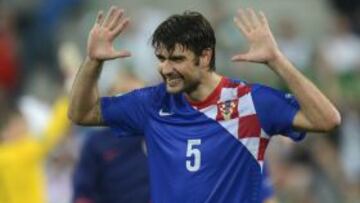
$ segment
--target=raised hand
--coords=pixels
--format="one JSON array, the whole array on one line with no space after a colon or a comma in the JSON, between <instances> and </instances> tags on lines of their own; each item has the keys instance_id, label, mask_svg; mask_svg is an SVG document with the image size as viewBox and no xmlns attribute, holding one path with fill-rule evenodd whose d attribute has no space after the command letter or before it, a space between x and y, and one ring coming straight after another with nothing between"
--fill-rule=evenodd
<instances>
[{"instance_id":1,"label":"raised hand","mask_svg":"<svg viewBox=\"0 0 360 203\"><path fill-rule=\"evenodd\" d=\"M115 50L114 45L114 41L117 36L126 28L129 22L129 18L123 16L124 12L125 11L117 7L113 6L108 12L105 19L101 10L98 14L97 19L89 35L87 48L88 56L91 60L101 61L118 58L122 58L130 56L130 52L125 50L120 50L122 51Z\"/></svg>"},{"instance_id":2,"label":"raised hand","mask_svg":"<svg viewBox=\"0 0 360 203\"><path fill-rule=\"evenodd\" d=\"M232 57L232 61L243 61L261 63L268 63L275 59L280 52L278 48L277 44L270 29L267 19L261 10L258 14L252 9L243 10L245 9L239 9L237 15L234 19L235 24L244 35L247 40L249 44L249 49L247 53L238 54Z\"/></svg>"}]
</instances>

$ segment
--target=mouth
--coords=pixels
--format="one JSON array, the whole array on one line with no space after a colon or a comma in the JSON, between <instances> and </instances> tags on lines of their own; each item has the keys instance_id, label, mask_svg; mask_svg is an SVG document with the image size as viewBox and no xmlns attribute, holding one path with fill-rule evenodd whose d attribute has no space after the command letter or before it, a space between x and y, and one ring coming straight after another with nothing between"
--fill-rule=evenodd
<instances>
[{"instance_id":1,"label":"mouth","mask_svg":"<svg viewBox=\"0 0 360 203\"><path fill-rule=\"evenodd\" d=\"M180 77L176 77L172 78L166 78L166 84L167 84L171 87L178 85L181 81L182 83L182 78Z\"/></svg>"}]
</instances>

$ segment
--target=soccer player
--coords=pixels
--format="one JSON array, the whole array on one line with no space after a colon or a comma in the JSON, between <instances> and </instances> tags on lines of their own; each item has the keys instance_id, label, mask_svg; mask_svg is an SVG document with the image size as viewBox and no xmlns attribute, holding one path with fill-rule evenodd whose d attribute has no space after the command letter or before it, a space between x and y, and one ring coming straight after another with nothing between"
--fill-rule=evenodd
<instances>
[{"instance_id":1,"label":"soccer player","mask_svg":"<svg viewBox=\"0 0 360 203\"><path fill-rule=\"evenodd\" d=\"M101 72L101 64L107 60L127 57L131 55L127 50L117 51L113 46L113 41L126 27L129 22L122 9L113 6L105 17L100 11L96 22L89 35L87 51L87 57L79 70L73 86L69 111L69 117L78 124L108 126L119 136L127 136L137 134L145 134L148 153L152 201L156 203L200 203L218 202L234 203L261 202L260 197L263 161L266 147L272 135L282 134L296 141L303 139L306 131L328 131L340 124L340 114L331 102L306 78L298 71L280 51L275 41L263 12L258 13L251 9L246 10L240 9L234 21L249 43L250 47L247 53L235 55L232 60L238 62L244 61L264 64L283 79L294 95L286 94L269 87L258 84L249 84L220 75L215 70L215 38L213 29L205 18L198 12L185 12L184 14L171 16L159 25L152 36L152 44L159 62L159 71L165 82L155 86L136 90L122 96L110 97L100 97L97 93L97 81Z\"/></svg>"}]
</instances>

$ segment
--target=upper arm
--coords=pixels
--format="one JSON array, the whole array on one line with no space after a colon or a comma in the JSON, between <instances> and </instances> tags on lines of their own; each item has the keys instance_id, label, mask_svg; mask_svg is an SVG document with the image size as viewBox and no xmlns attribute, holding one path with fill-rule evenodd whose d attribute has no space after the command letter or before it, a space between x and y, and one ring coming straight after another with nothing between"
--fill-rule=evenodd
<instances>
[{"instance_id":1,"label":"upper arm","mask_svg":"<svg viewBox=\"0 0 360 203\"><path fill-rule=\"evenodd\" d=\"M256 111L258 116L260 120L261 125L265 132L269 135L277 135L279 134L287 136L296 141L303 139L305 135L304 132L300 131L293 126L294 120L300 109L299 105L295 98L290 94L285 93L266 86L258 85L252 85L252 95Z\"/></svg>"},{"instance_id":2,"label":"upper arm","mask_svg":"<svg viewBox=\"0 0 360 203\"><path fill-rule=\"evenodd\" d=\"M305 131L322 132L326 131L322 129L313 124L305 115L300 109L296 114L293 120L293 122L292 124L294 128Z\"/></svg>"},{"instance_id":3,"label":"upper arm","mask_svg":"<svg viewBox=\"0 0 360 203\"><path fill-rule=\"evenodd\" d=\"M146 89L140 89L125 94L120 96L106 97L101 98L100 105L102 122L107 126L111 127L114 133L121 136L136 135L143 134L144 129L147 123L148 115L148 107L147 103L150 98L150 92Z\"/></svg>"},{"instance_id":4,"label":"upper arm","mask_svg":"<svg viewBox=\"0 0 360 203\"><path fill-rule=\"evenodd\" d=\"M77 124L88 126L103 126L105 125L102 117L100 100L98 100L90 111L82 117L82 118Z\"/></svg>"},{"instance_id":5,"label":"upper arm","mask_svg":"<svg viewBox=\"0 0 360 203\"><path fill-rule=\"evenodd\" d=\"M79 125L90 126L104 126L103 118L102 117L101 109L100 98L99 100L95 102L95 103L91 109L85 113L81 114L76 114L73 112L78 112L71 109L74 108L70 105L68 113L68 118L75 123Z\"/></svg>"}]
</instances>

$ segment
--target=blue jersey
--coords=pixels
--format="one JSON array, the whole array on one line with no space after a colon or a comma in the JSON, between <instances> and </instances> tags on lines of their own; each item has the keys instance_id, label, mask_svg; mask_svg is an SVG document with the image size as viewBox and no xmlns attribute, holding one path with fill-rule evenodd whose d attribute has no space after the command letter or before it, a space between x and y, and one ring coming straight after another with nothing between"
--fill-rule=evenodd
<instances>
[{"instance_id":1,"label":"blue jersey","mask_svg":"<svg viewBox=\"0 0 360 203\"><path fill-rule=\"evenodd\" d=\"M272 135L283 134L295 140L300 140L304 137L304 133L294 131L292 127L293 118L299 109L299 105L292 96L261 85L250 85L223 77L220 83L217 87L205 101L198 103L191 103L183 93L175 94L167 94L165 84L137 90L118 97L105 97L101 99L101 110L105 124L109 126L120 136L126 136L144 133L147 145L150 173L151 197L153 203L236 203L261 202L262 170L265 150Z\"/></svg>"},{"instance_id":2,"label":"blue jersey","mask_svg":"<svg viewBox=\"0 0 360 203\"><path fill-rule=\"evenodd\" d=\"M92 131L84 144L81 153L80 159L75 169L73 181L73 187L74 191L73 202L78 203L92 202L93 203L148 203L150 199L149 190L147 159L142 149L143 137L129 137L119 138L112 136L112 132L107 128L99 130Z\"/></svg>"}]
</instances>

